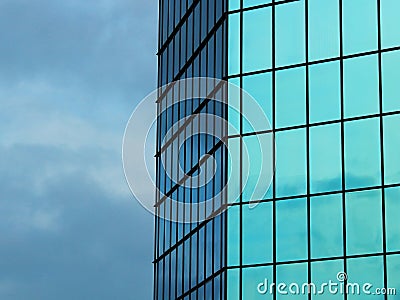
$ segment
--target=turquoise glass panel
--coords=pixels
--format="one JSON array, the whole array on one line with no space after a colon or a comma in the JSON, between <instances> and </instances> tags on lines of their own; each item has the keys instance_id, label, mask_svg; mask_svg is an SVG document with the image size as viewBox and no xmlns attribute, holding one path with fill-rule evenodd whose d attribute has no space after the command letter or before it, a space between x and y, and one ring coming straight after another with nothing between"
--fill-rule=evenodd
<instances>
[{"instance_id":1,"label":"turquoise glass panel","mask_svg":"<svg viewBox=\"0 0 400 300\"><path fill-rule=\"evenodd\" d=\"M229 41L228 46L228 75L237 74L240 72L240 13L230 14L228 18L228 37Z\"/></svg>"},{"instance_id":2,"label":"turquoise glass panel","mask_svg":"<svg viewBox=\"0 0 400 300\"><path fill-rule=\"evenodd\" d=\"M395 289L396 289L396 293L395 294L392 290L391 295L388 295L388 300L398 300L399 298L400 284L400 255L389 255L388 257L387 255L388 281L388 288Z\"/></svg>"},{"instance_id":3,"label":"turquoise glass panel","mask_svg":"<svg viewBox=\"0 0 400 300\"><path fill-rule=\"evenodd\" d=\"M276 278L277 290L277 299L281 300L285 299L289 299L304 300L308 299L308 294L301 294L301 289L303 285L308 282L307 263L300 263L298 264L282 265L278 265L276 271L277 280ZM282 285L280 289L278 284L285 284L286 288Z\"/></svg>"},{"instance_id":4,"label":"turquoise glass panel","mask_svg":"<svg viewBox=\"0 0 400 300\"><path fill-rule=\"evenodd\" d=\"M311 286L312 298L314 300L339 300L344 299L344 295L340 293L331 293L329 290L329 286L325 286L331 281L337 283L337 275L339 272L343 272L344 268L343 260L329 260L325 261L315 262L311 264L311 282L316 286Z\"/></svg>"},{"instance_id":5,"label":"turquoise glass panel","mask_svg":"<svg viewBox=\"0 0 400 300\"><path fill-rule=\"evenodd\" d=\"M268 299L272 300L274 295L269 292L271 291L269 288L272 282L273 278L272 267L268 266L267 267L263 267L247 268L243 269L243 295L242 300L259 300ZM262 287L258 285L263 284ZM267 286L268 288L264 287ZM261 292L260 294L259 289Z\"/></svg>"},{"instance_id":6,"label":"turquoise glass panel","mask_svg":"<svg viewBox=\"0 0 400 300\"><path fill-rule=\"evenodd\" d=\"M400 228L399 223L400 201L400 188L390 188L385 190L385 200L386 222L386 245L387 251L400 251Z\"/></svg>"},{"instance_id":7,"label":"turquoise glass panel","mask_svg":"<svg viewBox=\"0 0 400 300\"><path fill-rule=\"evenodd\" d=\"M228 266L234 266L239 265L240 249L240 206L233 206L229 207L227 212L228 232L227 240L228 250L227 256Z\"/></svg>"},{"instance_id":8,"label":"turquoise glass panel","mask_svg":"<svg viewBox=\"0 0 400 300\"><path fill-rule=\"evenodd\" d=\"M246 8L254 6L262 5L267 4L269 4L273 1L271 0L243 0L243 4L244 8Z\"/></svg>"},{"instance_id":9,"label":"turquoise glass panel","mask_svg":"<svg viewBox=\"0 0 400 300\"><path fill-rule=\"evenodd\" d=\"M400 6L400 2L397 0L381 0L381 21L382 43L382 47L386 48L398 46L400 45L400 35L398 30L400 27L400 20L399 16Z\"/></svg>"},{"instance_id":10,"label":"turquoise glass panel","mask_svg":"<svg viewBox=\"0 0 400 300\"><path fill-rule=\"evenodd\" d=\"M385 184L396 184L400 183L400 154L399 156L400 148L400 114L389 116L384 117L384 153L385 175Z\"/></svg>"},{"instance_id":11,"label":"turquoise glass panel","mask_svg":"<svg viewBox=\"0 0 400 300\"><path fill-rule=\"evenodd\" d=\"M240 298L239 288L240 284L239 285L240 279L239 269L232 269L227 271L227 289L226 294L227 292L227 299L232 300L239 300Z\"/></svg>"},{"instance_id":12,"label":"turquoise glass panel","mask_svg":"<svg viewBox=\"0 0 400 300\"><path fill-rule=\"evenodd\" d=\"M393 51L395 52L382 53L382 74L383 96L383 108L384 112L396 111L400 111L400 90L399 86L400 70L400 51Z\"/></svg>"}]
</instances>

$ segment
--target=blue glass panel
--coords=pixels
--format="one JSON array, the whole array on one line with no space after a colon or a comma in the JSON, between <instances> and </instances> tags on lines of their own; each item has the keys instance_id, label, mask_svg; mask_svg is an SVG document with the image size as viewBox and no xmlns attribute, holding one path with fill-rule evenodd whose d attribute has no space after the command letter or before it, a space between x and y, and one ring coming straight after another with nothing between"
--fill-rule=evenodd
<instances>
[{"instance_id":1,"label":"blue glass panel","mask_svg":"<svg viewBox=\"0 0 400 300\"><path fill-rule=\"evenodd\" d=\"M378 113L379 111L378 72L378 55L370 55L357 58L347 59L344 62L344 110L346 118Z\"/></svg>"},{"instance_id":2,"label":"blue glass panel","mask_svg":"<svg viewBox=\"0 0 400 300\"><path fill-rule=\"evenodd\" d=\"M328 285L330 281L336 283L337 283L337 274L344 271L343 260L333 260L331 261L326 261L316 262L311 264L311 282L315 285L311 285L310 290L312 294L312 299L319 300L317 299L332 300L337 300L344 299L344 295L338 292L334 294L330 292ZM339 287L336 287L338 290L339 292Z\"/></svg>"},{"instance_id":3,"label":"blue glass panel","mask_svg":"<svg viewBox=\"0 0 400 300\"><path fill-rule=\"evenodd\" d=\"M276 197L283 197L297 195L302 195L306 193L307 184L306 179L307 175L306 160L306 131L303 129L299 129L295 130L276 132L276 170L275 174L276 182Z\"/></svg>"},{"instance_id":4,"label":"blue glass panel","mask_svg":"<svg viewBox=\"0 0 400 300\"><path fill-rule=\"evenodd\" d=\"M352 54L360 52L364 52L377 49L377 34L378 30L377 21L377 1L353 0L343 0L343 46L344 54Z\"/></svg>"},{"instance_id":5,"label":"blue glass panel","mask_svg":"<svg viewBox=\"0 0 400 300\"><path fill-rule=\"evenodd\" d=\"M385 199L386 221L386 243L387 251L400 251L400 228L399 223L400 201L400 188L391 188L385 190Z\"/></svg>"},{"instance_id":6,"label":"blue glass panel","mask_svg":"<svg viewBox=\"0 0 400 300\"><path fill-rule=\"evenodd\" d=\"M343 237L342 196L341 195L331 195L315 197L311 197L311 252L312 258L333 257L343 255Z\"/></svg>"},{"instance_id":7,"label":"blue glass panel","mask_svg":"<svg viewBox=\"0 0 400 300\"><path fill-rule=\"evenodd\" d=\"M395 115L391 116L384 117L384 150L385 172L385 184L396 184L400 183L400 157L399 153L400 145L400 136L399 132L400 126L400 115Z\"/></svg>"},{"instance_id":8,"label":"blue glass panel","mask_svg":"<svg viewBox=\"0 0 400 300\"><path fill-rule=\"evenodd\" d=\"M290 69L276 72L276 126L279 128L305 124L306 120L305 79L305 67Z\"/></svg>"},{"instance_id":9,"label":"blue glass panel","mask_svg":"<svg viewBox=\"0 0 400 300\"><path fill-rule=\"evenodd\" d=\"M339 5L338 0L309 0L308 4L309 6L308 16L309 24L309 60L315 60L333 57L337 57L339 54Z\"/></svg>"},{"instance_id":10,"label":"blue glass panel","mask_svg":"<svg viewBox=\"0 0 400 300\"><path fill-rule=\"evenodd\" d=\"M272 267L268 266L269 267L265 267L247 268L243 269L243 287L242 300L257 300L268 299L273 300L273 295L270 288L273 281Z\"/></svg>"},{"instance_id":11,"label":"blue glass panel","mask_svg":"<svg viewBox=\"0 0 400 300\"><path fill-rule=\"evenodd\" d=\"M306 199L296 199L292 200L277 201L276 205L276 236L277 242L276 249L278 261L288 261L306 259L307 257L307 206Z\"/></svg>"},{"instance_id":12,"label":"blue glass panel","mask_svg":"<svg viewBox=\"0 0 400 300\"><path fill-rule=\"evenodd\" d=\"M400 110L400 91L398 83L398 79L400 78L400 51L382 53L382 67L383 101L383 108L384 112L388 112L393 111Z\"/></svg>"},{"instance_id":13,"label":"blue glass panel","mask_svg":"<svg viewBox=\"0 0 400 300\"><path fill-rule=\"evenodd\" d=\"M386 298L382 295L366 295L364 292L364 284L371 284L372 286L369 291L374 294L376 288L384 288L383 275L383 260L381 256L377 257L370 257L362 258L348 259L347 264L348 274L348 279L347 284L353 283L358 285L360 289L360 294L355 293L358 288L353 285L354 289L349 284L349 290L348 299L350 300L357 299L365 299L371 297L371 299L381 300Z\"/></svg>"},{"instance_id":14,"label":"blue glass panel","mask_svg":"<svg viewBox=\"0 0 400 300\"><path fill-rule=\"evenodd\" d=\"M398 29L400 26L400 19L398 13L400 9L400 2L397 0L381 0L381 17L382 47L385 48L394 47L400 45L400 35Z\"/></svg>"},{"instance_id":15,"label":"blue glass panel","mask_svg":"<svg viewBox=\"0 0 400 300\"><path fill-rule=\"evenodd\" d=\"M277 6L276 9L275 23L276 49L276 65L279 66L289 65L303 62L305 59L305 15L304 0L301 0Z\"/></svg>"},{"instance_id":16,"label":"blue glass panel","mask_svg":"<svg viewBox=\"0 0 400 300\"><path fill-rule=\"evenodd\" d=\"M378 185L381 183L380 152L380 132L379 119L376 118L362 120L349 122L345 122L345 160L346 182L346 187L347 189Z\"/></svg>"},{"instance_id":17,"label":"blue glass panel","mask_svg":"<svg viewBox=\"0 0 400 300\"><path fill-rule=\"evenodd\" d=\"M383 232L382 225L382 203L381 190L373 190L369 191L364 191L360 192L346 193L346 220L347 242L347 253L351 255L373 253L378 253L382 252L382 236Z\"/></svg>"},{"instance_id":18,"label":"blue glass panel","mask_svg":"<svg viewBox=\"0 0 400 300\"><path fill-rule=\"evenodd\" d=\"M272 203L261 203L252 208L248 205L243 206L242 210L243 218L242 244L243 248L243 264L255 264L272 262L273 238L272 240L273 232L273 224Z\"/></svg>"},{"instance_id":19,"label":"blue glass panel","mask_svg":"<svg viewBox=\"0 0 400 300\"><path fill-rule=\"evenodd\" d=\"M389 255L391 256L387 256L388 280L388 288L392 289L396 289L395 294L393 290L391 292L389 296L388 295L388 300L398 300L399 298L400 284L400 255ZM389 290L388 293L389 295Z\"/></svg>"},{"instance_id":20,"label":"blue glass panel","mask_svg":"<svg viewBox=\"0 0 400 300\"><path fill-rule=\"evenodd\" d=\"M269 7L243 12L243 72L247 72L270 68L272 60L272 31L271 8Z\"/></svg>"},{"instance_id":21,"label":"blue glass panel","mask_svg":"<svg viewBox=\"0 0 400 300\"><path fill-rule=\"evenodd\" d=\"M309 89L310 123L341 119L340 118L341 111L340 90L340 66L339 62L331 62L309 66Z\"/></svg>"},{"instance_id":22,"label":"blue glass panel","mask_svg":"<svg viewBox=\"0 0 400 300\"><path fill-rule=\"evenodd\" d=\"M340 124L333 124L331 125L319 126L310 128L310 183L311 193L323 192L340 190L342 185L341 166L341 128Z\"/></svg>"},{"instance_id":23,"label":"blue glass panel","mask_svg":"<svg viewBox=\"0 0 400 300\"><path fill-rule=\"evenodd\" d=\"M307 263L299 263L301 264L278 265L276 270L277 298L279 300L287 299L291 299L306 300L308 297L308 295L302 293L302 286L308 282L307 267ZM279 287L280 284L285 284L286 287L283 286Z\"/></svg>"},{"instance_id":24,"label":"blue glass panel","mask_svg":"<svg viewBox=\"0 0 400 300\"><path fill-rule=\"evenodd\" d=\"M239 73L240 69L240 15L237 13L229 15L228 20L228 36L229 34L228 41L229 39L228 48L228 57L229 61L228 66L228 75L236 74Z\"/></svg>"}]
</instances>

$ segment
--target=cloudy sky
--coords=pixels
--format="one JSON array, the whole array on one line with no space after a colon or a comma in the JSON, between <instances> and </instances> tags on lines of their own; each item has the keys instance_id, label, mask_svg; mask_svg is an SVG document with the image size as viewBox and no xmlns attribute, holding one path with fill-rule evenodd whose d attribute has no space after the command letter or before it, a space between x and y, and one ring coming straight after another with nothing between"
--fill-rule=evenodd
<instances>
[{"instance_id":1,"label":"cloudy sky","mask_svg":"<svg viewBox=\"0 0 400 300\"><path fill-rule=\"evenodd\" d=\"M121 142L127 120L138 101L154 89L156 82L157 1L133 0L0 0L0 299L14 300L19 299L41 300L54 299L150 299L152 292L153 218L135 200L130 193L124 178L121 160ZM153 191L149 189L149 197L153 197Z\"/></svg>"}]
</instances>

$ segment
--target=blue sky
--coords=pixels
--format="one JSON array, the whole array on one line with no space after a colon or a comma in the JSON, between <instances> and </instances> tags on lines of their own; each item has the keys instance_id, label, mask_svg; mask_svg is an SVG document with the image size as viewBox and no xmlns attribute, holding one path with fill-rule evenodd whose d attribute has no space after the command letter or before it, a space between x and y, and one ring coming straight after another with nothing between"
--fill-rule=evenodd
<instances>
[{"instance_id":1,"label":"blue sky","mask_svg":"<svg viewBox=\"0 0 400 300\"><path fill-rule=\"evenodd\" d=\"M157 1L133 0L0 0L0 270L0 299L59 299L150 299L152 291L153 219L135 200L130 193L124 178L121 160L121 142L125 125L136 103L154 89L156 83ZM149 189L149 197L153 197L153 191Z\"/></svg>"}]
</instances>

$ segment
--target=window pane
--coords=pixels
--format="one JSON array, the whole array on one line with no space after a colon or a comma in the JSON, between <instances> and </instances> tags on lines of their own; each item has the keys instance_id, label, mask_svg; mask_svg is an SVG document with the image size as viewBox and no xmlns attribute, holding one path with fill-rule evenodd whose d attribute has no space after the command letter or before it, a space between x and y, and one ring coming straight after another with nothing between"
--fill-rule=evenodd
<instances>
[{"instance_id":1,"label":"window pane","mask_svg":"<svg viewBox=\"0 0 400 300\"><path fill-rule=\"evenodd\" d=\"M400 136L399 132L400 128L400 115L395 115L391 116L384 117L384 149L385 171L385 184L395 184L400 183L400 157L399 153L400 145Z\"/></svg>"},{"instance_id":2,"label":"window pane","mask_svg":"<svg viewBox=\"0 0 400 300\"><path fill-rule=\"evenodd\" d=\"M278 201L276 204L276 233L277 243L276 247L277 253L277 261L288 261L306 259L307 257L307 204L306 199L295 199L293 200L288 200Z\"/></svg>"},{"instance_id":3,"label":"window pane","mask_svg":"<svg viewBox=\"0 0 400 300\"><path fill-rule=\"evenodd\" d=\"M340 124L331 124L333 125L319 126L310 128L310 183L311 193L314 193L340 190L342 185L341 166L341 128Z\"/></svg>"},{"instance_id":4,"label":"window pane","mask_svg":"<svg viewBox=\"0 0 400 300\"><path fill-rule=\"evenodd\" d=\"M243 122L243 133L266 130L269 129L267 124L264 122L267 117L271 125L273 121L272 118L272 73L264 73L260 74L243 77L243 89L253 97L256 103L250 103L250 101L243 101L243 116L251 121L251 128L248 124L248 122ZM263 118L255 119L258 115L254 116L254 104L258 104L261 109L260 113L263 113Z\"/></svg>"},{"instance_id":5,"label":"window pane","mask_svg":"<svg viewBox=\"0 0 400 300\"><path fill-rule=\"evenodd\" d=\"M398 300L398 296L400 287L400 255L389 255L391 256L387 256L388 275L388 288L396 288L397 293L396 294L398 295L394 295L388 296L388 300Z\"/></svg>"},{"instance_id":6,"label":"window pane","mask_svg":"<svg viewBox=\"0 0 400 300\"><path fill-rule=\"evenodd\" d=\"M240 84L240 80L238 78L234 78L229 80L228 89L228 119L229 123L228 132L229 135L236 135L240 133L240 92L239 88Z\"/></svg>"},{"instance_id":7,"label":"window pane","mask_svg":"<svg viewBox=\"0 0 400 300\"><path fill-rule=\"evenodd\" d=\"M229 26L228 33L229 31L228 56L229 61L228 66L228 75L237 74L239 73L240 69L240 22L239 13L229 15L228 26Z\"/></svg>"},{"instance_id":8,"label":"window pane","mask_svg":"<svg viewBox=\"0 0 400 300\"><path fill-rule=\"evenodd\" d=\"M276 197L282 197L298 195L302 195L306 193L306 179L307 175L306 164L306 133L304 129L297 129L299 130L294 130L279 132L276 133L276 170L275 174L276 182Z\"/></svg>"},{"instance_id":9,"label":"window pane","mask_svg":"<svg viewBox=\"0 0 400 300\"><path fill-rule=\"evenodd\" d=\"M346 189L380 185L381 181L380 154L380 147L379 118L369 119L349 122L345 123L345 160L346 182Z\"/></svg>"},{"instance_id":10,"label":"window pane","mask_svg":"<svg viewBox=\"0 0 400 300\"><path fill-rule=\"evenodd\" d=\"M381 190L373 190L371 191L366 191L350 193L346 193L346 218L347 240L347 250L349 255L373 253L378 253L382 252L382 236L383 232L382 227L382 208L381 204L382 200L381 194Z\"/></svg>"},{"instance_id":11,"label":"window pane","mask_svg":"<svg viewBox=\"0 0 400 300\"><path fill-rule=\"evenodd\" d=\"M309 13L308 17L309 23L309 56L310 60L315 60L339 56L339 5L338 0L309 0Z\"/></svg>"},{"instance_id":12,"label":"window pane","mask_svg":"<svg viewBox=\"0 0 400 300\"><path fill-rule=\"evenodd\" d=\"M253 268L247 268L243 269L243 295L242 300L257 300L268 299L272 300L273 296L270 292L269 288L271 284L273 279L272 272L272 267L257 267ZM263 284L260 288L264 293L265 290L266 294L262 294L258 292L259 289L258 285Z\"/></svg>"},{"instance_id":13,"label":"window pane","mask_svg":"<svg viewBox=\"0 0 400 300\"><path fill-rule=\"evenodd\" d=\"M384 112L400 110L400 90L399 86L400 70L400 51L394 51L396 52L382 53L382 70L383 92L383 108Z\"/></svg>"},{"instance_id":14,"label":"window pane","mask_svg":"<svg viewBox=\"0 0 400 300\"><path fill-rule=\"evenodd\" d=\"M343 46L344 54L351 54L360 52L364 52L377 49L377 1L353 0L343 0Z\"/></svg>"},{"instance_id":15,"label":"window pane","mask_svg":"<svg viewBox=\"0 0 400 300\"><path fill-rule=\"evenodd\" d=\"M234 203L238 200L241 193L240 188L240 146L241 140L238 138L232 138L234 139L229 139L228 144L229 149L228 158L228 168L227 172L228 172L227 190L228 196L227 194L228 200L227 198L228 203Z\"/></svg>"},{"instance_id":16,"label":"window pane","mask_svg":"<svg viewBox=\"0 0 400 300\"><path fill-rule=\"evenodd\" d=\"M305 81L305 68L301 67L301 68L290 69L277 72L276 75L276 126L279 128L305 124L306 120Z\"/></svg>"},{"instance_id":17,"label":"window pane","mask_svg":"<svg viewBox=\"0 0 400 300\"><path fill-rule=\"evenodd\" d=\"M243 264L255 264L272 262L272 234L273 226L272 203L268 202L269 203L261 203L252 208L247 205L243 206L242 210L243 216L243 230L242 234L243 256Z\"/></svg>"},{"instance_id":18,"label":"window pane","mask_svg":"<svg viewBox=\"0 0 400 300\"><path fill-rule=\"evenodd\" d=\"M332 261L324 261L312 263L311 269L312 271L311 282L315 284L318 294L313 294L311 299L337 300L344 299L344 295L338 293L334 294L329 292L329 287L322 284L329 283L331 281L336 282L337 275L339 272L343 272L344 268L342 260L334 260Z\"/></svg>"},{"instance_id":19,"label":"window pane","mask_svg":"<svg viewBox=\"0 0 400 300\"><path fill-rule=\"evenodd\" d=\"M398 13L400 9L400 2L397 0L381 0L381 13L382 47L387 48L396 46L400 46L400 37L399 33L398 28L400 28L400 19Z\"/></svg>"},{"instance_id":20,"label":"window pane","mask_svg":"<svg viewBox=\"0 0 400 300\"><path fill-rule=\"evenodd\" d=\"M275 24L276 50L276 65L279 66L289 65L303 62L305 59L305 15L304 0L294 2L276 6Z\"/></svg>"},{"instance_id":21,"label":"window pane","mask_svg":"<svg viewBox=\"0 0 400 300\"><path fill-rule=\"evenodd\" d=\"M310 122L313 123L340 119L341 110L340 91L340 66L339 62L333 62L329 63L326 63L309 66L309 87Z\"/></svg>"},{"instance_id":22,"label":"window pane","mask_svg":"<svg viewBox=\"0 0 400 300\"><path fill-rule=\"evenodd\" d=\"M278 265L276 271L277 280L277 284L284 283L288 286L284 289L279 289L287 293L286 295L278 291L277 294L277 299L281 300L288 299L293 299L304 300L308 299L308 294L301 294L301 288L303 284L308 282L307 269L307 263L303 263L299 264L283 265ZM292 288L288 287L293 283L296 284ZM300 287L300 289L296 290L296 286Z\"/></svg>"},{"instance_id":23,"label":"window pane","mask_svg":"<svg viewBox=\"0 0 400 300\"><path fill-rule=\"evenodd\" d=\"M326 195L328 196L312 197L311 200L311 249L312 258L316 258L340 256L343 255L343 242L342 199L342 195Z\"/></svg>"},{"instance_id":24,"label":"window pane","mask_svg":"<svg viewBox=\"0 0 400 300\"><path fill-rule=\"evenodd\" d=\"M400 251L400 228L399 223L400 201L400 188L391 188L385 190L385 199L386 221L386 241L387 251Z\"/></svg>"},{"instance_id":25,"label":"window pane","mask_svg":"<svg viewBox=\"0 0 400 300\"><path fill-rule=\"evenodd\" d=\"M247 11L243 13L243 71L248 72L263 69L271 68L272 52L271 12L270 6L265 8Z\"/></svg>"},{"instance_id":26,"label":"window pane","mask_svg":"<svg viewBox=\"0 0 400 300\"><path fill-rule=\"evenodd\" d=\"M243 4L244 8L255 6L259 5L268 4L272 2L272 0L243 0Z\"/></svg>"},{"instance_id":27,"label":"window pane","mask_svg":"<svg viewBox=\"0 0 400 300\"><path fill-rule=\"evenodd\" d=\"M234 300L239 300L239 283L240 279L239 274L239 270L237 269L232 269L227 271L227 299Z\"/></svg>"},{"instance_id":28,"label":"window pane","mask_svg":"<svg viewBox=\"0 0 400 300\"><path fill-rule=\"evenodd\" d=\"M358 299L356 300L363 299L370 297L381 300L385 299L384 295L378 296L379 295L360 296L360 294L363 295L363 286L366 282L374 286L370 290L372 294L374 288L380 288L384 287L383 274L383 260L381 256L376 257L372 257L349 259L347 260L347 264L349 283L358 283L360 287L360 293L359 295L351 293L353 288L349 287L349 291L348 300Z\"/></svg>"},{"instance_id":29,"label":"window pane","mask_svg":"<svg viewBox=\"0 0 400 300\"><path fill-rule=\"evenodd\" d=\"M234 266L239 264L239 259L240 239L239 235L240 229L240 216L239 212L240 206L233 206L228 209L227 213L228 221L228 225L227 232L228 230L227 245L228 251L227 256L228 262L228 266Z\"/></svg>"}]
</instances>

